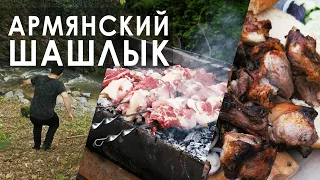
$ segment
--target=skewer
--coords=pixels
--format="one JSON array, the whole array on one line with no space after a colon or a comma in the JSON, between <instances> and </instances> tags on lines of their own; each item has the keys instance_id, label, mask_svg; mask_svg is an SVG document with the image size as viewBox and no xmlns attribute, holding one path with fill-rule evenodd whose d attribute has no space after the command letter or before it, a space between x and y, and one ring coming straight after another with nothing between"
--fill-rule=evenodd
<instances>
[{"instance_id":1,"label":"skewer","mask_svg":"<svg viewBox=\"0 0 320 180\"><path fill-rule=\"evenodd\" d=\"M92 125L92 129L97 129L100 125L104 123L104 124L108 124L115 120L115 119L119 118L123 118L132 116L148 112L150 112L150 110L144 110L146 111L142 111L131 114L125 115L118 115L114 117L104 118L101 122L97 123L93 123Z\"/></svg>"},{"instance_id":2,"label":"skewer","mask_svg":"<svg viewBox=\"0 0 320 180\"><path fill-rule=\"evenodd\" d=\"M140 128L146 129L147 128L154 127L158 126L157 122L153 122L149 124L146 124L138 126L132 128L126 129L121 130L118 134L114 135L108 135L107 137L103 138L96 139L93 144L94 147L100 147L106 142L111 142L115 140L121 136L122 137L129 135L129 134L135 130L135 129Z\"/></svg>"},{"instance_id":3,"label":"skewer","mask_svg":"<svg viewBox=\"0 0 320 180\"><path fill-rule=\"evenodd\" d=\"M113 108L118 106L122 104L130 103L130 101L125 101L127 102L123 102L119 103L106 106L96 106L96 108Z\"/></svg>"}]
</instances>

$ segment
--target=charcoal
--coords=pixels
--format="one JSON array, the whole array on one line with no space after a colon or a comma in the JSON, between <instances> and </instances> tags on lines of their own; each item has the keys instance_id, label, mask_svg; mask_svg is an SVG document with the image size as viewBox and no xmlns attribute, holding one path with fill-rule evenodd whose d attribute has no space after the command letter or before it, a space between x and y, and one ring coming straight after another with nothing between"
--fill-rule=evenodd
<instances>
[{"instance_id":1,"label":"charcoal","mask_svg":"<svg viewBox=\"0 0 320 180\"><path fill-rule=\"evenodd\" d=\"M210 144L215 131L216 127L214 123L210 123L208 127L204 127L200 125L198 125L194 128L190 130L185 130L177 128L172 128L172 127L165 130L160 130L156 132L156 135L166 143L167 143L180 150L190 154L192 156L198 159L205 161L208 153L210 149Z\"/></svg>"},{"instance_id":2,"label":"charcoal","mask_svg":"<svg viewBox=\"0 0 320 180\"><path fill-rule=\"evenodd\" d=\"M200 134L196 131L194 131L189 134L187 136L183 141L183 142L188 143L192 142L191 141L195 142L199 142L201 139L201 134Z\"/></svg>"},{"instance_id":3,"label":"charcoal","mask_svg":"<svg viewBox=\"0 0 320 180\"><path fill-rule=\"evenodd\" d=\"M169 140L170 139L174 138L174 134L172 133L171 132L168 136Z\"/></svg>"}]
</instances>

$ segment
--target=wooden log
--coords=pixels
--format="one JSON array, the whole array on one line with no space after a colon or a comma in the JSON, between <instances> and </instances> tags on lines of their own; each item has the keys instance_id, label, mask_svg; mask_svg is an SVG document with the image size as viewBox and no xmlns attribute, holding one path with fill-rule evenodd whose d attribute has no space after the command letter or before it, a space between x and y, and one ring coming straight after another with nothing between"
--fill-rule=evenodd
<instances>
[{"instance_id":1,"label":"wooden log","mask_svg":"<svg viewBox=\"0 0 320 180\"><path fill-rule=\"evenodd\" d=\"M87 180L104 180L108 179L113 180L138 180L140 179L136 177L130 173L126 171L110 161L104 158L97 154L91 152L86 148L84 152L83 159L80 164L79 173L79 177L84 178Z\"/></svg>"}]
</instances>

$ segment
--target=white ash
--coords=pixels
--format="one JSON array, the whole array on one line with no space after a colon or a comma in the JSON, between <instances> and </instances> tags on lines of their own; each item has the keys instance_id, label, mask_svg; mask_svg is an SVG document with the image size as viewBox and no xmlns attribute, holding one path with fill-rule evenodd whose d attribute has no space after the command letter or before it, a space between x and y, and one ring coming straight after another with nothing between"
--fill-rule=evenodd
<instances>
[{"instance_id":1,"label":"white ash","mask_svg":"<svg viewBox=\"0 0 320 180\"><path fill-rule=\"evenodd\" d=\"M169 128L165 130L158 130L156 133L157 136L164 141L169 144L176 148L185 152L196 158L197 158L204 162L207 158L207 156L209 152L212 139L213 136L216 128L215 124L212 124L207 127L198 126L190 130L183 130L176 128Z\"/></svg>"}]
</instances>

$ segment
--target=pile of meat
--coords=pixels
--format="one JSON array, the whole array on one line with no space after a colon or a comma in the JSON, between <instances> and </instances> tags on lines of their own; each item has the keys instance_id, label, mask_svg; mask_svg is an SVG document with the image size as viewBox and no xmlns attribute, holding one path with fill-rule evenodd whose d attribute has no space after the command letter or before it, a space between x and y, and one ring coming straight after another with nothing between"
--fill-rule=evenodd
<instances>
[{"instance_id":1,"label":"pile of meat","mask_svg":"<svg viewBox=\"0 0 320 180\"><path fill-rule=\"evenodd\" d=\"M124 119L129 122L136 120L138 115L130 115L139 112L147 112L141 114L147 124L156 120L164 130L169 127L176 127L184 129L190 129L194 127L198 124L203 125L217 121L224 94L227 88L227 83L216 83L214 74L205 72L204 69L191 70L177 65L169 68L160 73L150 70L144 72L122 68L114 69L107 69L103 83L101 95L105 98L109 98L115 104L119 104L116 109L124 115L129 115Z\"/></svg>"},{"instance_id":2,"label":"pile of meat","mask_svg":"<svg viewBox=\"0 0 320 180\"><path fill-rule=\"evenodd\" d=\"M280 43L280 40L269 37L269 30L272 28L269 20L261 21L257 21L249 11L238 48L233 70L228 87L228 92L225 97L221 110L220 117L223 146L221 156L222 165L225 172L225 176L229 179L243 178L244 179L267 179L276 156L275 152L287 148L296 149L301 153L303 157L307 157L312 151L312 146L319 138L314 126L314 121L318 114L313 107L319 106L320 94L320 57L316 50L316 41L311 37L302 35L298 29L292 29L287 36L287 42L285 46ZM299 106L292 103L292 98L297 98L305 101L310 107Z\"/></svg>"}]
</instances>

